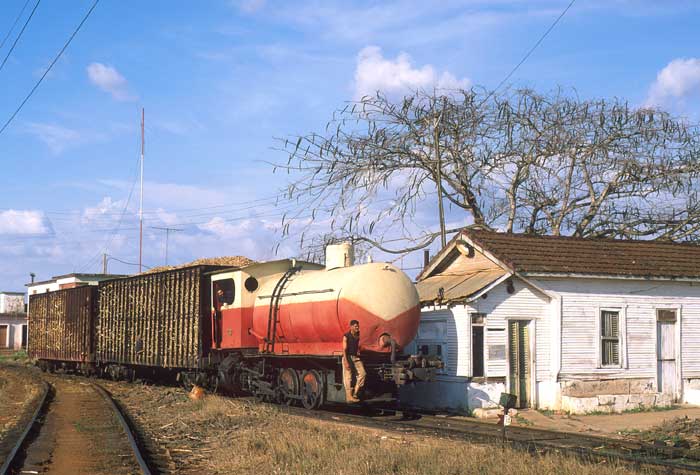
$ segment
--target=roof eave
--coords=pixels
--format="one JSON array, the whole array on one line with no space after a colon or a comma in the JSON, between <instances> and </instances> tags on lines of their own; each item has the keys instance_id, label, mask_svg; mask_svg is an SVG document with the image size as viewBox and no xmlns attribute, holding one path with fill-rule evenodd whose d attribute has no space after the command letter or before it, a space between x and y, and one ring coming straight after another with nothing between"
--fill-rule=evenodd
<instances>
[{"instance_id":1,"label":"roof eave","mask_svg":"<svg viewBox=\"0 0 700 475\"><path fill-rule=\"evenodd\" d=\"M551 272L520 272L521 275L525 277L542 278L565 278L588 279L601 279L624 280L638 280L646 281L650 280L659 281L672 281L695 282L700 282L700 276L693 277L675 276L656 276L609 274L579 273Z\"/></svg>"}]
</instances>

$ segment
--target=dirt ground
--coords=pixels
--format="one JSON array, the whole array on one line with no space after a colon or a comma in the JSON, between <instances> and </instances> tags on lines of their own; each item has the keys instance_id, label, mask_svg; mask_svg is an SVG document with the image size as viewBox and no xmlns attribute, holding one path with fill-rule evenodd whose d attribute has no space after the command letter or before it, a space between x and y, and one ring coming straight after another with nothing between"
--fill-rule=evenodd
<instances>
[{"instance_id":1,"label":"dirt ground","mask_svg":"<svg viewBox=\"0 0 700 475\"><path fill-rule=\"evenodd\" d=\"M579 433L583 432L595 435L620 435L628 432L648 430L672 420L680 418L700 419L700 407L694 406L680 406L676 409L632 413L597 415L548 415L535 410L521 410L516 418L516 423L524 426L537 427L545 429Z\"/></svg>"},{"instance_id":2,"label":"dirt ground","mask_svg":"<svg viewBox=\"0 0 700 475\"><path fill-rule=\"evenodd\" d=\"M3 363L0 367L0 462L11 449L14 436L22 430L24 421L31 415L35 406L35 401L40 395L41 388L39 380L27 374L23 367Z\"/></svg>"},{"instance_id":3,"label":"dirt ground","mask_svg":"<svg viewBox=\"0 0 700 475\"><path fill-rule=\"evenodd\" d=\"M140 472L124 432L111 408L98 392L87 382L76 382L50 375L43 375L53 385L47 411L43 417L43 422L37 435L26 447L26 457L19 473L26 473L86 475L135 474Z\"/></svg>"}]
</instances>

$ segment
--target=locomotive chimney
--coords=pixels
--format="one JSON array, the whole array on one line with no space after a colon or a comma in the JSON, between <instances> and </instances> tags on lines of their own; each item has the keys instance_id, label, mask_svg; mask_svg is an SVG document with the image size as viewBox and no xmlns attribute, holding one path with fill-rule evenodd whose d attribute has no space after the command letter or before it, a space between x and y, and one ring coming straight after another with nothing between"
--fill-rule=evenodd
<instances>
[{"instance_id":1,"label":"locomotive chimney","mask_svg":"<svg viewBox=\"0 0 700 475\"><path fill-rule=\"evenodd\" d=\"M330 270L336 268L353 266L354 262L354 248L352 244L347 242L330 245L326 246L326 269Z\"/></svg>"}]
</instances>

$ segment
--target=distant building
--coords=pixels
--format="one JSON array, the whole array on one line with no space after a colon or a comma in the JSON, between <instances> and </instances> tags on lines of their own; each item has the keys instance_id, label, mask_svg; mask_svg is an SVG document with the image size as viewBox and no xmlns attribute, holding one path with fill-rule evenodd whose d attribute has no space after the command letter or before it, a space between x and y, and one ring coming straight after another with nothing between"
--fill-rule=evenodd
<instances>
[{"instance_id":1,"label":"distant building","mask_svg":"<svg viewBox=\"0 0 700 475\"><path fill-rule=\"evenodd\" d=\"M71 288L83 285L97 285L100 281L124 277L126 275L110 274L73 273L57 276L55 276L48 280L34 282L25 284L28 290L27 292L30 296L34 294L58 290L66 288Z\"/></svg>"},{"instance_id":2,"label":"distant building","mask_svg":"<svg viewBox=\"0 0 700 475\"><path fill-rule=\"evenodd\" d=\"M24 292L10 292L0 291L0 352L13 352L26 347L27 341L27 320L25 311Z\"/></svg>"},{"instance_id":3,"label":"distant building","mask_svg":"<svg viewBox=\"0 0 700 475\"><path fill-rule=\"evenodd\" d=\"M418 335L410 350L440 355L447 365L436 383L407 387L401 397L418 405L466 410L496 405L501 391L516 394L519 407L535 407L581 413L596 411L615 412L677 402L700 404L700 245L542 236L464 230L439 252L416 279L423 311Z\"/></svg>"},{"instance_id":4,"label":"distant building","mask_svg":"<svg viewBox=\"0 0 700 475\"><path fill-rule=\"evenodd\" d=\"M12 292L0 291L0 314L9 313L24 313L25 309L24 294L23 292Z\"/></svg>"}]
</instances>

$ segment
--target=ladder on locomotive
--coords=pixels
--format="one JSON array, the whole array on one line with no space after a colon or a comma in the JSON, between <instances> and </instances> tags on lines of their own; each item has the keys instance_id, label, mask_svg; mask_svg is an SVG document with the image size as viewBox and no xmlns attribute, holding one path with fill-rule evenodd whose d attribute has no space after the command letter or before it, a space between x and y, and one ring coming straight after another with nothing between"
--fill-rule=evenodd
<instances>
[{"instance_id":1,"label":"ladder on locomotive","mask_svg":"<svg viewBox=\"0 0 700 475\"><path fill-rule=\"evenodd\" d=\"M299 266L295 266L286 271L282 277L277 283L272 293L269 309L268 319L267 334L265 340L265 344L264 353L270 353L274 352L275 346L275 342L277 335L277 328L279 320L279 307L284 289L293 275L302 268Z\"/></svg>"}]
</instances>

